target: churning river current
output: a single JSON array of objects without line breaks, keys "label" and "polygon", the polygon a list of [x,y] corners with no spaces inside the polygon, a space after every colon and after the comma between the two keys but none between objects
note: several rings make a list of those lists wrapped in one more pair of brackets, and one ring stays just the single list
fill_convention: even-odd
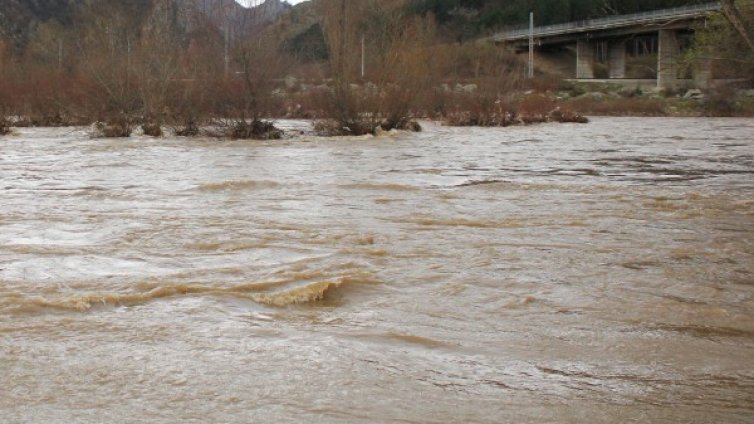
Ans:
[{"label": "churning river current", "polygon": [[[597,118],[589,125],[562,124],[500,129],[449,128],[427,123],[423,133],[374,138],[325,139],[303,135],[274,143],[166,138],[92,139],[81,129],[23,129],[0,140],[0,422],[538,422],[752,422],[754,412],[754,119]],[[297,129],[307,123],[282,122]]]}]

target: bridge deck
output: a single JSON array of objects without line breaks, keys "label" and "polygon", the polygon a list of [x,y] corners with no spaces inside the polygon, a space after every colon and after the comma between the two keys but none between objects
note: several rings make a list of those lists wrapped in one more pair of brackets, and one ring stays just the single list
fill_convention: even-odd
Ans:
[{"label": "bridge deck", "polygon": [[[699,5],[695,5],[630,14],[567,23],[534,28],[534,38],[541,38],[607,30],[636,25],[654,25],[676,20],[693,19],[720,10],[720,4],[717,2]],[[501,32],[493,37],[494,41],[499,42],[527,40],[530,35],[528,26]]]}]

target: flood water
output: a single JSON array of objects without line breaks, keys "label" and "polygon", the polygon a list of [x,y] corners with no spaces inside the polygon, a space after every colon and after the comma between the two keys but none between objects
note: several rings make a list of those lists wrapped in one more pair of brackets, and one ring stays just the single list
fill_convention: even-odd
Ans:
[{"label": "flood water", "polygon": [[750,422],[754,417],[754,121],[737,119],[662,119],[598,118],[588,125],[560,124],[501,129],[447,128],[427,123],[424,133],[377,138],[326,139],[304,136],[271,143],[168,138],[92,139],[81,129],[24,129],[0,142],[0,422],[552,422]]}]

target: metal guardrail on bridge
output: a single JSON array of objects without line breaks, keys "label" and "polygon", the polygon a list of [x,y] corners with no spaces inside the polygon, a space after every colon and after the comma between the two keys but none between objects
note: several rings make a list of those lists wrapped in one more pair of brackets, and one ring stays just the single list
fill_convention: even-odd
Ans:
[{"label": "metal guardrail on bridge", "polygon": [[[623,15],[544,26],[534,28],[534,37],[537,38],[583,32],[609,29],[640,24],[650,24],[668,20],[693,18],[721,10],[719,2],[700,5],[694,5]],[[512,41],[526,39],[531,35],[528,27],[520,27],[502,32],[492,37],[497,42]]]}]

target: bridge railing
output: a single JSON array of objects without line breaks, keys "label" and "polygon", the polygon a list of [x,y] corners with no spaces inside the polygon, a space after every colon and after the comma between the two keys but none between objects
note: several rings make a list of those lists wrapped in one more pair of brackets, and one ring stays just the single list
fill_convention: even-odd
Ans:
[{"label": "bridge railing", "polygon": [[[558,35],[584,31],[606,29],[628,25],[648,23],[669,19],[680,19],[694,17],[720,10],[720,4],[716,2],[698,5],[694,5],[615,16],[538,27],[534,27],[534,37],[540,37]],[[521,26],[498,33],[493,39],[499,42],[529,38],[529,28]]]}]

